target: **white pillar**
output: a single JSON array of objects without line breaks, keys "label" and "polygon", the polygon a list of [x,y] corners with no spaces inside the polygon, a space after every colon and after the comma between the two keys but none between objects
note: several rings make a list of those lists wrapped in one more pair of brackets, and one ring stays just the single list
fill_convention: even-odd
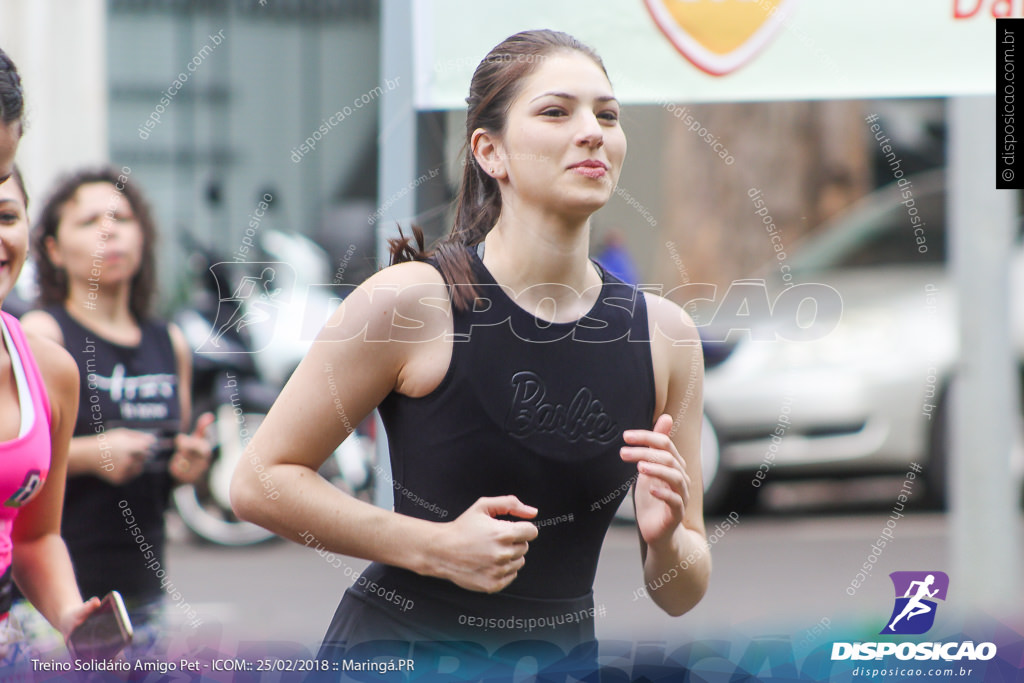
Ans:
[{"label": "white pillar", "polygon": [[[399,87],[383,92],[379,113],[379,142],[378,205],[385,213],[376,221],[378,262],[383,265],[388,262],[387,237],[397,236],[395,221],[401,219],[406,235],[411,234],[408,218],[416,214],[416,197],[413,182],[416,177],[417,152],[416,115],[413,96],[413,39],[413,6],[411,0],[383,0],[381,4],[381,54],[380,79],[398,80]],[[378,475],[373,502],[382,507],[391,508],[393,501],[393,487],[390,480],[391,472],[385,431],[378,417],[377,434],[379,472],[385,472],[387,476]]]},{"label": "white pillar", "polygon": [[953,582],[960,606],[973,613],[980,610],[1019,615],[1018,588],[1020,569],[1018,507],[1020,484],[1012,475],[1011,460],[1018,414],[1018,367],[1011,343],[1010,324],[1010,266],[1016,223],[1017,192],[995,189],[995,97],[960,97],[949,99],[948,112],[949,133],[948,202],[950,263],[957,294],[960,355],[953,392],[950,477]]},{"label": "white pillar", "polygon": [[94,165],[108,160],[107,12],[105,0],[5,0],[0,6],[0,45],[13,59],[22,77],[26,100],[27,127],[16,160],[24,172],[35,209],[58,175],[83,165]]}]

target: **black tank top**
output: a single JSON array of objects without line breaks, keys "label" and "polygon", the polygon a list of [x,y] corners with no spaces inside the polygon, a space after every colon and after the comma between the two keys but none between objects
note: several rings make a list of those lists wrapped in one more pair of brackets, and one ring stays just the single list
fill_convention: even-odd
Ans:
[{"label": "black tank top", "polygon": [[[413,398],[393,392],[378,406],[389,440],[396,512],[433,521],[452,521],[480,497],[512,494],[540,511],[534,522],[540,530],[516,579],[500,593],[491,595],[462,589],[449,582],[382,565],[373,565],[366,571],[373,584],[419,596],[449,616],[469,614],[532,614],[537,605],[588,604],[602,543],[615,511],[636,475],[636,465],[620,460],[624,429],[652,429],[655,406],[655,385],[644,294],[600,268],[603,283],[597,302],[582,319],[568,323],[551,323],[537,318],[516,304],[494,280],[474,248],[467,248],[478,284],[479,297],[468,312],[454,311],[454,339],[449,369],[440,384],[426,396]],[[399,614],[407,619],[429,619],[427,607]],[[353,586],[357,592],[372,584],[368,579]],[[377,597],[376,604],[395,608]]]},{"label": "black tank top", "polygon": [[69,475],[66,486],[62,530],[83,596],[102,595],[111,590],[119,590],[127,601],[135,603],[151,600],[162,594],[158,571],[164,570],[164,517],[172,484],[168,468],[173,449],[171,438],[181,428],[177,361],[166,324],[152,319],[141,324],[142,338],[138,346],[124,346],[103,339],[74,320],[61,306],[44,309],[59,323],[66,348],[76,360],[80,374],[79,410],[73,436],[98,436],[118,427],[148,431],[158,436],[158,446],[141,474],[119,487],[93,475]]}]

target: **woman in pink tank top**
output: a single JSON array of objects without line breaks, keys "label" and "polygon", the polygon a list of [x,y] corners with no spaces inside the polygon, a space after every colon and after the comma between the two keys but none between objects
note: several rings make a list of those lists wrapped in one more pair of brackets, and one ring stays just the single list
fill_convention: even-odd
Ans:
[{"label": "woman in pink tank top", "polygon": [[[14,583],[28,599],[65,638],[100,603],[97,597],[83,603],[64,541],[59,535],[68,447],[77,412],[78,374],[76,363],[61,346],[36,336],[28,340],[14,317],[0,312],[0,626],[5,634]],[[20,80],[10,59],[0,49],[0,305],[12,290],[26,257],[29,234],[24,186],[12,162],[22,133]]]}]

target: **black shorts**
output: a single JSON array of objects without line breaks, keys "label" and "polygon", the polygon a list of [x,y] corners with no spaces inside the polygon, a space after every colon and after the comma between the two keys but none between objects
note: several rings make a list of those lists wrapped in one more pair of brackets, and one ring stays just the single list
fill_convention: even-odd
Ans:
[{"label": "black shorts", "polygon": [[594,636],[592,595],[566,600],[546,600],[471,593],[446,582],[409,580],[408,572],[376,564],[370,566],[354,587],[346,591],[336,611],[318,655],[343,673],[346,666],[350,672],[372,660],[392,668],[379,680],[426,681],[442,674],[446,681],[508,679],[512,670],[548,672],[564,681],[566,672],[581,679],[597,665],[597,644]]}]

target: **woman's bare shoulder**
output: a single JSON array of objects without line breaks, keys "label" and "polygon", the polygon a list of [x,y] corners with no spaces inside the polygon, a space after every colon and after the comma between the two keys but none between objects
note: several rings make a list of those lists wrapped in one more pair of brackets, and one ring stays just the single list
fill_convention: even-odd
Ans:
[{"label": "woman's bare shoulder", "polygon": [[57,321],[51,314],[46,311],[37,309],[25,313],[20,320],[22,327],[26,332],[26,334],[35,334],[50,339],[63,346],[63,336],[61,328]]},{"label": "woman's bare shoulder", "polygon": [[409,285],[428,284],[437,284],[444,285],[444,280],[439,270],[433,265],[424,261],[408,261],[384,267],[365,280],[363,284],[374,282]]},{"label": "woman's bare shoulder", "polygon": [[367,279],[356,288],[364,297],[368,296],[371,301],[379,301],[385,305],[390,301],[400,308],[400,312],[405,312],[422,304],[423,300],[439,298],[448,299],[448,289],[440,272],[431,264],[419,261],[409,261],[385,267]]},{"label": "woman's bare shoulder", "polygon": [[649,326],[652,332],[652,341],[666,340],[673,346],[699,346],[700,340],[696,325],[689,314],[680,306],[674,302],[662,296],[648,292],[644,292],[649,318]]},{"label": "woman's bare shoulder", "polygon": [[424,262],[403,262],[380,270],[349,292],[325,328],[328,337],[352,338],[353,334],[364,334],[367,339],[421,341],[434,338],[443,332],[450,315],[450,300],[447,286],[439,271],[433,266]]},{"label": "woman's bare shoulder", "polygon": [[60,405],[73,396],[76,400],[78,395],[80,371],[74,358],[65,348],[53,340],[31,330],[25,330],[25,334],[30,350],[46,386],[48,396],[52,405]]}]

